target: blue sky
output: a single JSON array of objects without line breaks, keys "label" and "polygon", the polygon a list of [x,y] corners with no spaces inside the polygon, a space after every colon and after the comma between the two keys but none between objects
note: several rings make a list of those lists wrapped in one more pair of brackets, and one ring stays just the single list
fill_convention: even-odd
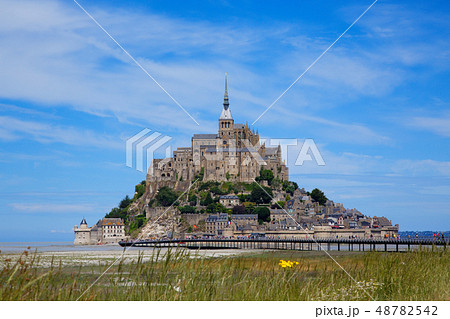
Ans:
[{"label": "blue sky", "polygon": [[[72,227],[85,217],[91,226],[126,195],[134,193],[134,185],[146,178],[145,174],[125,166],[125,140],[147,127],[172,137],[172,147],[189,145],[193,133],[216,133],[223,95],[224,72],[228,72],[230,105],[235,121],[252,123],[372,2],[366,1],[297,1],[281,3],[274,1],[78,1],[199,122],[198,126],[72,1],[16,1],[0,0],[0,193],[0,241],[48,241],[73,240]],[[450,91],[450,33],[449,4],[445,1],[385,1],[381,0],[284,96],[255,124],[262,136],[273,138],[313,138],[327,165],[317,166],[310,162],[296,167],[289,157],[291,179],[307,189],[320,188],[331,198],[350,208],[356,207],[367,215],[385,215],[404,230],[450,230]]]}]

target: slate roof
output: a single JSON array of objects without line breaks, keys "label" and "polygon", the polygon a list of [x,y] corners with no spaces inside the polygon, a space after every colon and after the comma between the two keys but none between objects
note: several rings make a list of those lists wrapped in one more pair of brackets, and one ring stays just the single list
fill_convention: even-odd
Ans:
[{"label": "slate roof", "polygon": [[238,196],[234,195],[222,195],[221,194],[220,199],[238,199]]},{"label": "slate roof", "polygon": [[223,108],[222,112],[220,116],[219,120],[229,120],[233,119],[231,112],[232,111],[228,108],[224,109]]},{"label": "slate roof", "polygon": [[231,219],[234,220],[251,219],[257,219],[258,215],[256,214],[233,214],[232,216],[231,214]]},{"label": "slate roof", "polygon": [[124,223],[121,218],[104,218],[97,223],[97,224],[99,227],[106,226],[124,226]]},{"label": "slate roof", "polygon": [[392,226],[391,222],[385,217],[374,217],[374,219],[376,219],[379,226],[383,227],[388,226]]},{"label": "slate roof", "polygon": [[219,136],[216,134],[194,134],[193,137],[193,139],[215,139]]},{"label": "slate roof", "polygon": [[256,148],[253,150],[249,150],[249,149],[245,147],[241,148],[220,148],[210,147],[205,150],[207,152],[222,152],[227,153],[231,151],[232,152],[240,153],[241,152],[247,152],[251,153],[252,152],[256,152]]},{"label": "slate roof", "polygon": [[208,215],[206,222],[227,222],[228,220],[228,214],[224,213],[220,213],[219,215]]},{"label": "slate roof", "polygon": [[276,147],[267,147],[265,150],[265,152],[267,156],[276,155],[278,148]]}]

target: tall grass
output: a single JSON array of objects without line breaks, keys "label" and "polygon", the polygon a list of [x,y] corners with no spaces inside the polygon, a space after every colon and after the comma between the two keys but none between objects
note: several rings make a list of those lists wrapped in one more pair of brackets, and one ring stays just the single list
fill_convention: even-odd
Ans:
[{"label": "tall grass", "polygon": [[[149,261],[143,261],[142,255],[136,260],[130,263],[121,262],[114,266],[91,288],[79,300],[372,300],[450,300],[450,255],[448,251],[431,251],[423,250],[406,253],[387,253],[377,252],[361,254],[336,254],[335,258],[355,280],[355,282],[328,257],[314,253],[286,251],[282,252],[268,252],[251,255],[215,258],[193,258],[183,250],[170,250],[163,254],[158,250]],[[49,268],[37,267],[39,258],[37,254],[24,253],[15,263],[2,255],[0,278],[0,300],[77,300],[107,267],[103,265],[71,267],[62,267],[60,262],[53,260]],[[280,259],[296,261],[300,263],[291,268],[282,268],[279,264]]]}]

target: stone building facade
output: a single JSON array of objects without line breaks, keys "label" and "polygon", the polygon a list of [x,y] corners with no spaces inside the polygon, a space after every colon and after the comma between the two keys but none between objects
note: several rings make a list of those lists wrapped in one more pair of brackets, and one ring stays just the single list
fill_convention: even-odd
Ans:
[{"label": "stone building facade", "polygon": [[224,213],[220,213],[213,215],[209,215],[206,220],[205,227],[206,233],[217,235],[222,235],[225,228],[229,225],[228,214]]},{"label": "stone building facade", "polygon": [[259,132],[252,129],[246,124],[235,123],[229,106],[227,83],[225,78],[225,90],[223,108],[218,121],[218,132],[214,134],[193,134],[190,147],[181,147],[173,151],[173,157],[162,159],[154,159],[151,164],[147,176],[147,181],[150,188],[149,192],[154,193],[162,186],[177,186],[181,189],[189,186],[189,182],[199,176],[203,175],[203,181],[231,181],[252,183],[253,179],[259,176],[261,168],[270,169],[276,177],[282,180],[288,180],[288,169],[281,157],[281,147],[266,147],[264,143],[260,143]]},{"label": "stone building facade", "polygon": [[256,214],[232,214],[231,217],[231,221],[230,226],[232,227],[233,231],[237,231],[250,230],[252,231],[257,229],[258,225],[258,215]]},{"label": "stone building facade", "polygon": [[239,205],[240,202],[238,196],[234,195],[223,195],[219,197],[219,203],[228,208],[231,208],[235,206]]},{"label": "stone building facade", "polygon": [[84,245],[107,244],[113,244],[125,239],[125,226],[123,221],[119,218],[104,218],[91,227],[88,227],[86,220],[84,218],[81,222],[79,227],[75,224],[74,231],[75,237],[74,241],[74,245]]}]

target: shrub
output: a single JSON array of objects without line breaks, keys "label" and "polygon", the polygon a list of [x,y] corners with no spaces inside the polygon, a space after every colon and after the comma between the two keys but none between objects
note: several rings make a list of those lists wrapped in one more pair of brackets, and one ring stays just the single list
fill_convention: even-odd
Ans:
[{"label": "shrub", "polygon": [[202,200],[200,204],[203,206],[207,206],[215,201],[213,200],[211,195],[208,191],[204,200]]},{"label": "shrub", "polygon": [[137,199],[141,197],[145,192],[146,188],[146,185],[141,183],[141,184],[136,185],[135,188],[135,197],[133,198]]},{"label": "shrub", "polygon": [[201,167],[201,168],[200,172],[196,175],[194,176],[194,180],[202,181],[204,177],[204,167]]},{"label": "shrub", "polygon": [[183,214],[195,214],[196,212],[196,208],[192,206],[183,206],[179,207],[180,212]]},{"label": "shrub", "polygon": [[165,206],[166,207],[170,206],[175,203],[178,197],[177,193],[172,189],[170,187],[164,186],[159,189],[157,195],[156,194],[156,199],[161,206]]}]

